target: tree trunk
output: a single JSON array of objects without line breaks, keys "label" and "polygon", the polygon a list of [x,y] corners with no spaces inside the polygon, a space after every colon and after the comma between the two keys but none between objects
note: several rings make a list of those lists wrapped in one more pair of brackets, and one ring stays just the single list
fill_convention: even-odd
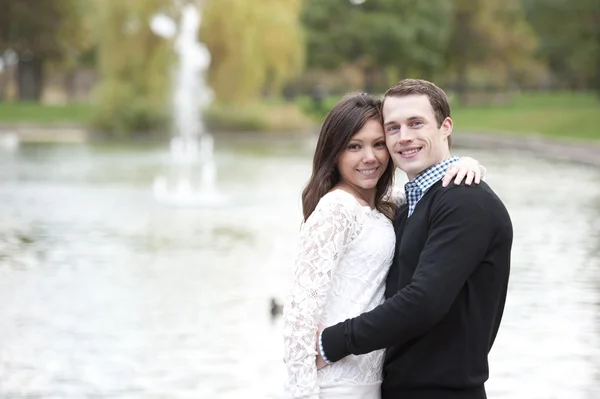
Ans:
[{"label": "tree trunk", "polygon": [[7,73],[8,67],[5,66],[5,68],[2,73],[1,71],[0,74],[0,102],[4,101],[5,94],[7,83]]},{"label": "tree trunk", "polygon": [[76,70],[72,69],[70,69],[65,72],[64,79],[64,86],[67,96],[68,101],[70,102],[74,100],[76,95],[75,80]]},{"label": "tree trunk", "polygon": [[[600,99],[600,49],[597,49],[596,65],[596,69],[595,84],[598,96]],[[600,28],[596,28],[597,40],[598,45],[600,46]],[[600,14],[598,20],[600,21]]]},{"label": "tree trunk", "polygon": [[457,77],[456,88],[460,104],[465,104],[467,100],[468,86],[469,40],[470,42],[469,25],[469,15],[467,12],[463,11],[457,14],[457,26],[458,31],[457,40],[458,40],[457,47]]},{"label": "tree trunk", "polygon": [[18,78],[17,76],[19,99],[21,101],[39,101],[41,96],[43,84],[43,60],[35,57],[21,56],[18,62],[17,68]]},{"label": "tree trunk", "polygon": [[596,77],[596,88],[599,99],[600,97],[600,51],[599,54],[597,58]]},{"label": "tree trunk", "polygon": [[366,67],[364,73],[364,92],[371,94],[372,94],[375,89],[377,70],[375,67]]}]

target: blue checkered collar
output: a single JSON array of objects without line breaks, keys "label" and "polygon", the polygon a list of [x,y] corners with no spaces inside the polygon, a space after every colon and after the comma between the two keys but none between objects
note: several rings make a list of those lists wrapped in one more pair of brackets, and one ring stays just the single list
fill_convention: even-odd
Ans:
[{"label": "blue checkered collar", "polygon": [[[416,204],[421,198],[424,193],[434,184],[438,181],[443,178],[449,166],[454,163],[459,161],[460,157],[451,157],[425,170],[414,179],[405,184],[406,195],[410,208],[414,208]],[[409,214],[412,213],[409,209]]]}]

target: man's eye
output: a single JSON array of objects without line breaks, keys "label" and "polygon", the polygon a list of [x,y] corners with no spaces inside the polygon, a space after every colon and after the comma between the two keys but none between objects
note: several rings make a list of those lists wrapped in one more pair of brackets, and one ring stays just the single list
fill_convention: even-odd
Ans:
[{"label": "man's eye", "polygon": [[389,126],[387,129],[388,132],[392,132],[398,130],[399,127],[397,126]]},{"label": "man's eye", "polygon": [[420,121],[416,121],[412,123],[411,126],[412,127],[418,127],[422,125],[422,122]]}]

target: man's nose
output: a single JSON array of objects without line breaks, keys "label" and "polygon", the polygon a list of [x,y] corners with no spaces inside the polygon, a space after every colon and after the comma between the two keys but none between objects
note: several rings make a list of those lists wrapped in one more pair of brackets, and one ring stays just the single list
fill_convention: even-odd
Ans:
[{"label": "man's nose", "polygon": [[406,126],[402,126],[398,135],[398,142],[402,144],[409,143],[413,141],[414,140],[414,136],[410,130]]}]

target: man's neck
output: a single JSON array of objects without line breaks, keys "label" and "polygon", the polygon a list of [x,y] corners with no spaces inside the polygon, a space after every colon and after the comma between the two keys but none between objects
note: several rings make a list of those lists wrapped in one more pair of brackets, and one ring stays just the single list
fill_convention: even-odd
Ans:
[{"label": "man's neck", "polygon": [[450,153],[447,153],[445,157],[436,163],[424,169],[411,177],[411,176],[407,174],[407,179],[408,177],[409,181],[413,181],[428,170],[436,166],[452,157]]}]

